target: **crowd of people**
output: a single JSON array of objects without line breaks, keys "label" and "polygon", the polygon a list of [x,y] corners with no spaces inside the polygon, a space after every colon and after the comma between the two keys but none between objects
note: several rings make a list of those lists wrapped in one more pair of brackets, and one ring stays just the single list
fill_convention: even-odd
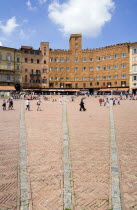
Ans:
[{"label": "crowd of people", "polygon": [[12,98],[8,98],[7,102],[5,99],[4,99],[2,103],[3,111],[6,111],[6,108],[8,110],[12,110],[13,108],[13,99]]},{"label": "crowd of people", "polygon": [[[79,96],[77,95],[66,96],[66,97],[60,95],[57,97],[54,95],[43,95],[41,96],[37,94],[36,95],[28,94],[24,94],[18,95],[16,95],[12,96],[7,99],[3,99],[2,104],[3,111],[10,110],[14,109],[13,108],[13,98],[14,100],[19,99],[23,99],[27,102],[25,102],[26,107],[26,111],[30,111],[30,101],[32,100],[36,100],[36,103],[37,111],[41,111],[41,106],[42,100],[41,100],[42,98],[44,102],[45,101],[59,102],[59,104],[67,103],[67,101],[75,102],[75,98],[79,98]],[[84,100],[87,98],[85,97],[89,97],[91,96],[96,98],[97,100],[98,98],[99,104],[100,106],[104,106],[109,107],[111,99],[113,106],[122,104],[121,103],[121,100],[137,100],[137,96],[135,95],[123,95],[115,96],[109,95],[111,96],[99,95],[91,95],[86,93],[81,99],[80,97],[79,107],[80,105],[79,111],[86,111]],[[58,97],[58,101],[57,99]]]},{"label": "crowd of people", "polygon": [[116,101],[118,106],[119,104],[120,106],[120,102],[122,99],[120,97],[116,98],[117,97],[111,97],[113,98],[108,99],[110,98],[99,98],[99,103],[101,107],[102,105],[108,107],[109,107],[109,101],[112,100],[112,104],[115,105],[116,105]]}]

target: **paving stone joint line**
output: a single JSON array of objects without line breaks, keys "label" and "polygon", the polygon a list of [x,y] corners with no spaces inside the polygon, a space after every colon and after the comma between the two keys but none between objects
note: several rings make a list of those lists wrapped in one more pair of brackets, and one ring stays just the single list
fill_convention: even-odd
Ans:
[{"label": "paving stone joint line", "polygon": [[118,162],[118,154],[116,140],[115,130],[114,121],[113,110],[112,105],[112,101],[110,101],[110,129],[111,145],[111,170],[112,186],[112,209],[115,210],[121,210],[121,200],[120,183],[120,174]]},{"label": "paving stone joint line", "polygon": [[29,200],[28,183],[27,168],[27,164],[26,149],[26,138],[25,125],[24,106],[24,102],[25,101],[21,100],[21,109],[20,126],[20,209],[23,210],[29,210]]},{"label": "paving stone joint line", "polygon": [[67,116],[67,106],[65,102],[63,105],[63,131],[64,135],[63,150],[63,154],[64,170],[64,209],[69,209],[71,210],[72,208],[72,197],[71,180],[70,160],[69,145],[69,135],[68,131]]}]

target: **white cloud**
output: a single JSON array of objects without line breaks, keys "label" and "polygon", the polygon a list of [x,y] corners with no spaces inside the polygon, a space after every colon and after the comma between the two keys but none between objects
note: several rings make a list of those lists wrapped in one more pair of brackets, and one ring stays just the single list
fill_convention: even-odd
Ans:
[{"label": "white cloud", "polygon": [[20,25],[16,23],[16,17],[15,16],[7,20],[6,24],[5,25],[1,22],[3,21],[0,21],[0,28],[4,34],[5,33],[7,35],[9,35]]},{"label": "white cloud", "polygon": [[102,28],[105,24],[107,22],[111,20],[112,15],[112,11],[115,7],[113,0],[69,0],[65,3],[60,4],[58,0],[54,0],[49,6],[48,10],[49,12],[49,18],[56,24],[60,26],[60,30],[65,34],[77,33],[81,33],[85,36],[88,36],[95,37],[100,33]]},{"label": "white cloud", "polygon": [[3,44],[1,40],[0,42],[0,46],[3,46]]},{"label": "white cloud", "polygon": [[29,10],[33,10],[33,11],[37,9],[36,7],[32,7],[32,5],[30,1],[31,0],[29,0],[26,2],[26,6],[27,5]]},{"label": "white cloud", "polygon": [[39,3],[42,4],[47,2],[47,0],[38,0]]}]

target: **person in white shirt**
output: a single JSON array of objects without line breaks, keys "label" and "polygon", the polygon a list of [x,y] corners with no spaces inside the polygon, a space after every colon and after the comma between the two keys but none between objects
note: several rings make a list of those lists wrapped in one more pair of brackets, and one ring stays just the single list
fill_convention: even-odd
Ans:
[{"label": "person in white shirt", "polygon": [[30,102],[27,98],[26,103],[26,110],[28,110],[29,112],[30,108]]}]

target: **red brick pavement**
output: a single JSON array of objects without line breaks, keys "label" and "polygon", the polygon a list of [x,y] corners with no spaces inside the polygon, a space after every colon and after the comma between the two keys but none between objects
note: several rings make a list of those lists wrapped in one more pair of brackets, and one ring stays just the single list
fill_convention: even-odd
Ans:
[{"label": "red brick pavement", "polygon": [[0,209],[2,210],[13,209],[18,209],[17,205],[19,204],[19,187],[18,183],[19,177],[18,178],[19,160],[19,141],[20,121],[20,102],[18,101],[14,102],[14,104],[15,110],[7,111],[3,111],[1,107],[1,104],[2,100],[0,100]]},{"label": "red brick pavement", "polygon": [[[80,97],[74,102],[68,102],[68,121],[70,136],[70,143],[71,165],[73,181],[73,206],[75,210],[92,210],[100,209],[105,210],[109,209],[110,187],[110,174],[109,170],[110,160],[109,112],[109,108],[98,105],[98,100],[91,97],[85,100],[87,109],[87,112],[79,112],[79,105]],[[30,183],[32,209],[37,210],[56,210],[63,209],[63,165],[62,160],[63,150],[62,113],[62,106],[57,102],[43,102],[42,107],[43,111],[36,111],[36,101],[31,101],[31,111],[25,111],[25,117],[27,137],[26,141],[27,145],[28,174]],[[121,106],[114,106],[114,114],[117,142],[120,162],[121,176],[121,182],[122,198],[124,209],[137,209],[137,149],[136,126],[137,122],[136,113],[137,101],[122,101]],[[19,136],[20,126],[19,122],[20,110],[20,102],[16,100],[15,105],[16,110],[4,112],[0,109],[0,161],[0,209],[4,210],[9,209],[17,209],[17,204],[19,204],[19,190],[18,177],[19,155]]]},{"label": "red brick pavement", "polygon": [[73,204],[76,210],[81,210],[81,209],[85,210],[92,209],[90,210],[100,209],[104,210],[109,208],[110,185],[109,172],[110,174],[109,167],[110,161],[109,152],[110,148],[109,147],[110,143],[109,136],[109,108],[101,106],[101,108],[98,103],[98,100],[91,97],[86,99],[85,102],[87,110],[86,112],[80,112],[79,108],[80,96],[75,103],[72,102],[68,104],[68,118],[70,137],[71,166],[74,185],[74,189]]},{"label": "red brick pavement", "polygon": [[62,148],[63,139],[62,124],[62,105],[59,104],[59,102],[53,102],[49,101],[47,102],[43,101],[42,106],[42,111],[37,111],[36,101],[31,101],[31,111],[26,111],[25,114],[26,129],[27,135],[27,145],[28,165],[28,169],[30,182],[32,201],[32,210],[40,210],[44,209],[49,210],[56,210],[63,209],[63,199],[62,194],[63,190],[62,185],[63,174],[62,169],[62,157],[63,153]]},{"label": "red brick pavement", "polygon": [[122,192],[123,208],[126,210],[133,209],[137,209],[137,101],[124,101],[123,99],[120,106],[115,106],[114,109],[115,126],[117,139],[117,143],[119,151],[119,157],[120,161],[119,161],[121,172],[121,188]]}]

